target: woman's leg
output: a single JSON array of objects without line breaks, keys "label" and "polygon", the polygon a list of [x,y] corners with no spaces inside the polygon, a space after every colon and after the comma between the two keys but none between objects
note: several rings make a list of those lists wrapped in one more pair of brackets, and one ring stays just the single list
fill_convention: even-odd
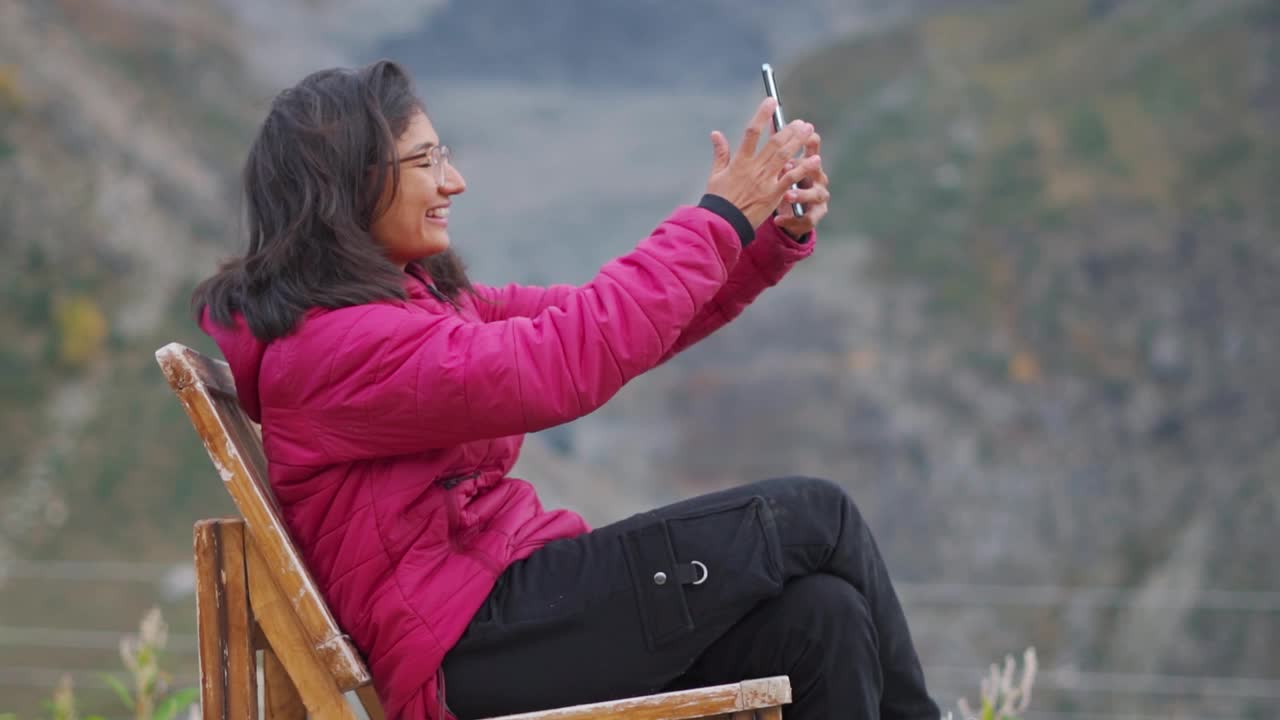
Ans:
[{"label": "woman's leg", "polygon": [[708,649],[678,682],[677,687],[696,687],[734,682],[747,678],[787,675],[791,678],[793,702],[783,712],[789,720],[826,720],[830,718],[879,718],[883,681],[879,658],[878,637],[867,600],[852,585],[832,575],[819,572],[788,582],[781,595],[761,603]]},{"label": "woman's leg", "polygon": [[940,711],[927,692],[921,666],[911,638],[906,619],[871,531],[853,502],[841,487],[828,481],[814,478],[797,477],[771,480],[753,486],[767,499],[778,527],[788,580],[816,572],[830,573],[849,583],[865,598],[878,638],[880,664],[883,675],[883,695],[881,701],[881,718],[939,718]]},{"label": "woman's leg", "polygon": [[[806,478],[781,478],[698,497],[633,517],[576,538],[554,542],[509,568],[445,663],[450,706],[462,717],[479,717],[657,692],[683,676],[710,647],[762,602],[781,594],[785,583],[817,573],[832,574],[852,586],[864,599],[877,636],[879,664],[883,675],[881,710],[885,717],[938,718],[938,709],[928,697],[904,616],[870,532],[845,492],[831,482]],[[798,686],[810,679],[792,677]]]}]

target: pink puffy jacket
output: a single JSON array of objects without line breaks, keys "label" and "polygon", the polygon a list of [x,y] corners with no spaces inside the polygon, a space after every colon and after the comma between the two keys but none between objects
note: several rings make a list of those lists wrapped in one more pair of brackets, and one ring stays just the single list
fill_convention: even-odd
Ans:
[{"label": "pink puffy jacket", "polygon": [[440,719],[436,671],[506,567],[552,540],[588,532],[586,522],[573,512],[544,510],[531,484],[508,476],[525,434],[572,420],[599,408],[627,382],[730,321],[812,249],[814,242],[795,243],[767,220],[744,250],[739,234],[725,217],[698,206],[677,210],[633,250],[605,265],[594,279],[582,286],[476,288],[483,302],[463,293],[456,306],[441,299],[428,278],[411,269],[404,280],[409,299],[306,313],[295,333],[266,344],[254,338],[243,321],[225,328],[204,317],[201,325],[216,341],[233,370],[241,404],[262,427],[270,480],[290,531],[337,620],[366,657],[388,718]]}]

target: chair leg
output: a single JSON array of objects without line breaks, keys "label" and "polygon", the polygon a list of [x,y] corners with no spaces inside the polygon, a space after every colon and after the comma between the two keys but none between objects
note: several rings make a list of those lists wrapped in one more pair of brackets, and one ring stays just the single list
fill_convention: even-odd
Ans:
[{"label": "chair leg", "polygon": [[297,690],[273,649],[268,646],[263,652],[265,720],[306,720],[306,709]]},{"label": "chair leg", "polygon": [[249,595],[253,612],[275,655],[285,670],[308,713],[320,719],[356,720],[356,716],[333,677],[317,656],[289,600],[273,579],[273,571],[250,534],[246,543],[248,562]]},{"label": "chair leg", "polygon": [[254,720],[258,717],[256,654],[252,646],[253,622],[250,612],[245,558],[244,525],[243,520],[207,520],[196,523],[194,530],[198,639],[203,717],[207,720]]},{"label": "chair leg", "polygon": [[385,720],[385,714],[375,691],[373,687],[367,685],[357,689],[357,695],[370,720]]}]

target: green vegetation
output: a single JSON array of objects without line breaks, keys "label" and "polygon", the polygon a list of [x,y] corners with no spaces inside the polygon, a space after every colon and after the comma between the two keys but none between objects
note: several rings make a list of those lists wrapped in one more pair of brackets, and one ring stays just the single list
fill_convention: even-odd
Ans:
[{"label": "green vegetation", "polygon": [[[1027,0],[928,16],[895,30],[856,38],[808,58],[785,80],[793,107],[821,127],[833,187],[832,234],[865,235],[874,245],[882,270],[930,287],[933,310],[941,317],[962,317],[984,325],[1065,372],[1114,372],[1121,364],[1103,360],[1086,338],[1106,333],[1090,324],[1106,317],[1073,316],[1067,309],[1092,294],[1073,265],[1091,253],[1107,261],[1124,252],[1139,252],[1155,262],[1178,227],[1199,222],[1258,224],[1275,236],[1280,141],[1272,131],[1277,113],[1266,114],[1260,67],[1280,52],[1273,28],[1276,5],[1260,0],[1206,0],[1175,3],[1141,0],[1101,7],[1083,0]],[[1106,236],[1121,225],[1148,227],[1112,242]],[[1246,256],[1264,250],[1250,245]]]}]

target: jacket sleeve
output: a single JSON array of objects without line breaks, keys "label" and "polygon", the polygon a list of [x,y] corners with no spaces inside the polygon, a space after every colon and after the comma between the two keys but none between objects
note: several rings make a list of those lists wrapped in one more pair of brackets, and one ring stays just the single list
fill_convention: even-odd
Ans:
[{"label": "jacket sleeve", "polygon": [[576,286],[564,284],[545,286],[530,286],[513,283],[500,287],[492,287],[476,283],[474,287],[478,299],[473,300],[474,307],[481,318],[487,322],[503,320],[518,317],[533,317],[551,307],[559,307],[580,289]]},{"label": "jacket sleeve", "polygon": [[455,313],[437,314],[392,304],[370,305],[348,321],[337,349],[318,381],[325,386],[311,393],[305,437],[292,438],[319,447],[329,462],[403,454],[479,440],[536,431],[572,420],[596,410],[631,379],[655,366],[673,347],[687,327],[724,284],[743,250],[738,230],[716,213],[700,208],[680,208],[629,253],[606,264],[591,282],[564,292],[559,302],[545,307],[531,317],[517,316],[491,322],[469,321]]},{"label": "jacket sleeve", "polygon": [[708,336],[740,315],[764,290],[775,285],[800,261],[813,253],[817,238],[816,231],[811,232],[806,242],[797,242],[776,226],[771,217],[755,229],[755,240],[744,249],[742,259],[733,267],[726,282],[712,299],[702,308],[663,358],[662,362]]},{"label": "jacket sleeve", "polygon": [[[756,240],[745,248],[742,261],[736,264],[718,293],[706,304],[681,335],[663,361],[704,338],[734,319],[767,288],[777,284],[795,264],[813,253],[816,240],[815,230],[804,244],[793,240],[777,227],[771,218],[754,230]],[[475,304],[478,314],[487,321],[519,317],[532,317],[550,307],[558,307],[578,289],[571,285],[529,286],[512,283],[499,288],[476,284],[476,291],[480,298]]]}]

